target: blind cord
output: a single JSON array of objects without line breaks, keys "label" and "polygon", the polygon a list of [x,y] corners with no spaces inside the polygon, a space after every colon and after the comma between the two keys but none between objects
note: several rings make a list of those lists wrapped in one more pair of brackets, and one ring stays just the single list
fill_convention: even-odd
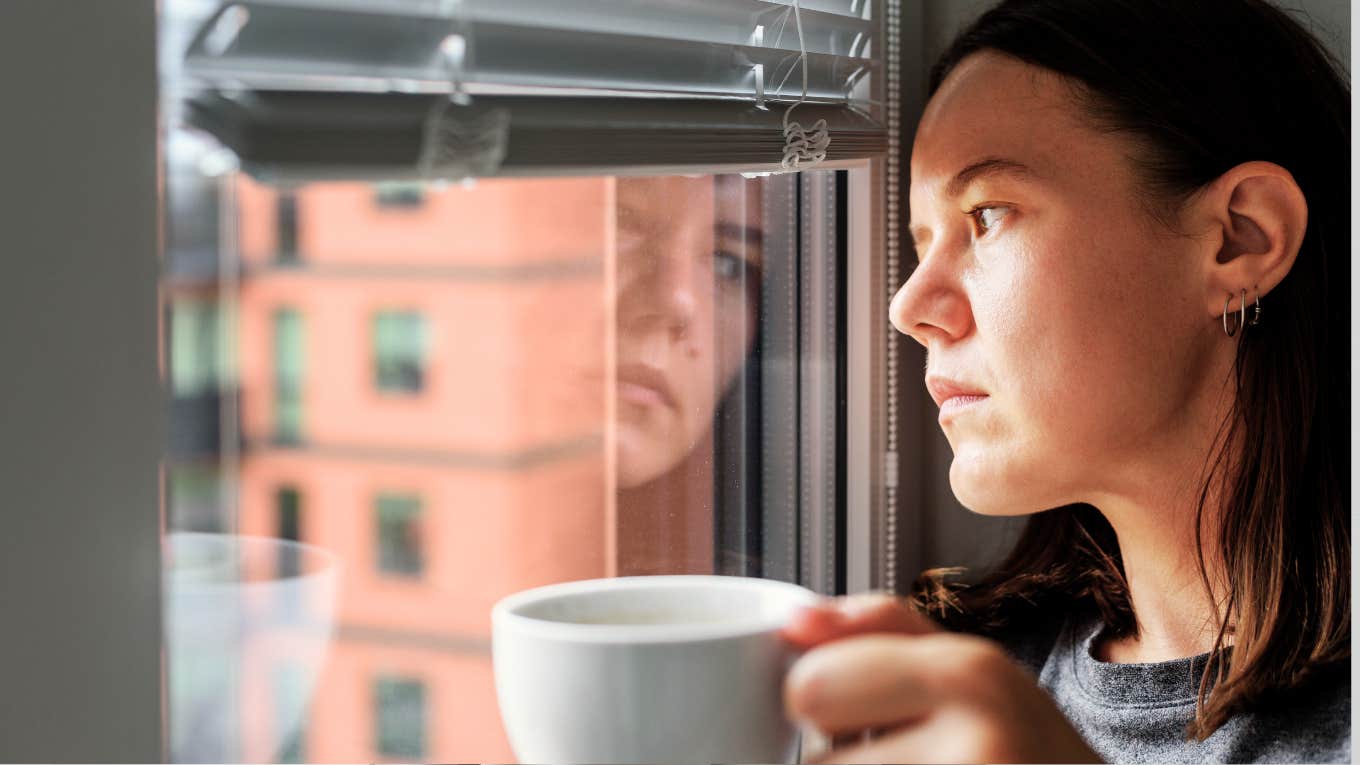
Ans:
[{"label": "blind cord", "polygon": [[783,132],[785,140],[781,168],[787,171],[794,171],[817,165],[825,159],[830,142],[830,135],[825,119],[819,119],[809,128],[804,128],[799,122],[790,122],[790,115],[796,107],[806,102],[808,87],[808,74],[807,55],[801,19],[799,0],[792,0],[793,11],[799,44],[799,65],[801,69],[802,89],[799,99],[788,107],[783,116]]}]

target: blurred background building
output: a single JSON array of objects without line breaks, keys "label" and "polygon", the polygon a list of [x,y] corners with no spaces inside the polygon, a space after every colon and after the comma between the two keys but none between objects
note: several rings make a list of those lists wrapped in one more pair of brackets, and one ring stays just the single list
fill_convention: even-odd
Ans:
[{"label": "blurred background building", "polygon": [[334,641],[305,726],[279,753],[267,750],[270,698],[301,692],[286,655],[250,657],[260,665],[240,677],[271,679],[267,687],[242,687],[241,700],[248,756],[271,761],[514,760],[497,717],[490,658],[490,608],[504,594],[538,584],[606,575],[603,383],[591,388],[571,379],[581,357],[604,354],[597,312],[581,308],[602,304],[608,178],[490,181],[438,190],[403,184],[318,184],[281,191],[232,174],[214,177],[188,161],[170,172],[171,199],[186,206],[168,222],[166,281],[172,390],[172,456],[168,471],[171,528],[278,537],[327,547],[343,561]]}]

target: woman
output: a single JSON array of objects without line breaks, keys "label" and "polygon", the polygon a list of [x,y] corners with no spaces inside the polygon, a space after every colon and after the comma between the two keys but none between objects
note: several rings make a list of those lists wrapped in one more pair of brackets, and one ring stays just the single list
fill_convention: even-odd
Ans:
[{"label": "woman", "polygon": [[615,206],[617,261],[614,279],[615,469],[619,573],[625,575],[714,572],[714,422],[724,416],[724,400],[739,393],[733,384],[755,346],[762,256],[761,183],[736,175],[698,176],[622,177],[616,181]]},{"label": "woman", "polygon": [[970,586],[947,580],[948,570],[923,574],[910,604],[880,595],[859,596],[800,613],[785,634],[808,651],[791,671],[785,693],[791,714],[837,738],[825,761],[904,762],[1001,761],[1350,761],[1348,489],[1349,90],[1326,53],[1293,19],[1262,0],[1015,0],[1002,3],[961,34],[936,67],[911,158],[911,231],[920,263],[890,306],[893,323],[928,349],[927,384],[954,452],[950,485],[963,504],[984,515],[1031,515],[1016,548],[997,570]]}]

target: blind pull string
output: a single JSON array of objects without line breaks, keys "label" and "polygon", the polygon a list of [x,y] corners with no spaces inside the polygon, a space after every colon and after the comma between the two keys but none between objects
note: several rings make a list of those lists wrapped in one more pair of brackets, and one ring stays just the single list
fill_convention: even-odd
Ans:
[{"label": "blind pull string", "polygon": [[804,128],[799,122],[790,122],[790,116],[796,107],[806,102],[808,86],[808,69],[806,48],[800,13],[800,0],[793,0],[792,4],[799,44],[799,56],[798,63],[802,71],[802,90],[799,100],[788,107],[783,116],[783,132],[785,140],[781,168],[787,171],[795,171],[812,167],[820,163],[825,159],[831,138],[825,119],[819,119],[809,128]]},{"label": "blind pull string", "polygon": [[494,175],[504,159],[509,125],[509,112],[505,107],[487,108],[475,104],[465,88],[466,72],[473,42],[471,31],[464,18],[462,0],[442,0],[440,14],[449,19],[451,32],[442,39],[436,53],[450,83],[448,96],[435,98],[423,124],[421,146],[417,163],[421,179],[430,183]]}]

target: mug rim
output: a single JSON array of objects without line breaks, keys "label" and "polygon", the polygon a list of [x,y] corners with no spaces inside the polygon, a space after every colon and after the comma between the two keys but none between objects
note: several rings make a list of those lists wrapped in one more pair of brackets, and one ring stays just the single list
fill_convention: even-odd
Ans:
[{"label": "mug rim", "polygon": [[[338,579],[343,563],[339,555],[331,549],[314,544],[264,535],[172,530],[162,534],[161,567],[163,588],[184,592],[243,591],[275,588],[285,584],[322,582],[328,579]],[[294,549],[314,559],[316,563],[310,570],[268,579],[252,579],[237,581],[204,581],[185,578],[187,571],[178,569],[169,557],[174,554],[177,541],[187,544],[199,543],[215,545],[217,550],[237,551],[246,548],[274,547]]]},{"label": "mug rim", "polygon": [[674,643],[747,637],[774,631],[784,626],[791,614],[718,623],[670,624],[586,624],[556,621],[524,615],[521,609],[561,597],[610,590],[668,589],[697,585],[721,589],[776,592],[784,592],[795,605],[812,605],[824,598],[808,588],[784,581],[751,577],[712,575],[664,575],[589,579],[546,585],[514,593],[503,598],[494,605],[492,611],[493,631],[511,630],[518,633],[567,642],[598,643]]}]

